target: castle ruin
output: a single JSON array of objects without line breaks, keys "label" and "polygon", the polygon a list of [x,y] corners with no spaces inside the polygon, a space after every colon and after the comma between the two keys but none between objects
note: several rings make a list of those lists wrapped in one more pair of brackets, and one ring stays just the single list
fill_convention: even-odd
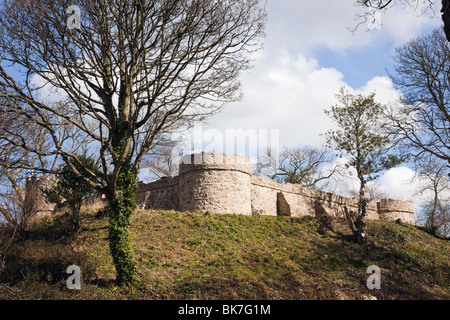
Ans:
[{"label": "castle ruin", "polygon": [[[344,205],[356,211],[358,200],[344,197],[318,190],[310,189],[297,184],[282,184],[263,176],[252,174],[251,160],[246,156],[213,152],[204,152],[183,157],[179,169],[179,175],[172,178],[164,178],[150,183],[140,182],[136,194],[136,202],[139,209],[171,210],[180,211],[227,214],[282,216],[298,217],[303,216],[316,216],[315,203],[322,202],[336,217],[344,217]],[[404,201],[389,199],[384,199],[379,202],[372,202],[368,204],[368,219],[395,220],[399,219],[403,222],[414,224],[414,210],[413,201]]]},{"label": "castle ruin", "polygon": [[[297,184],[282,184],[263,176],[252,174],[252,166],[249,158],[245,156],[212,152],[205,152],[186,156],[182,159],[178,176],[171,178],[164,178],[155,182],[147,183],[140,182],[136,197],[139,208],[144,209],[155,209],[230,214],[282,216],[298,217],[303,216],[315,216],[315,203],[319,201],[326,205],[337,217],[344,217],[344,206],[346,205],[351,209],[357,209],[357,199],[352,199],[319,190],[310,189]],[[379,202],[371,202],[368,206],[368,219],[396,220],[400,218],[403,222],[414,224],[414,208],[413,201],[403,201],[388,199],[384,199]]]},{"label": "castle ruin", "polygon": [[36,176],[29,176],[26,181],[25,188],[25,198],[24,209],[28,216],[41,217],[51,214],[55,210],[55,205],[49,202],[45,197],[42,190],[47,189],[51,187],[53,183],[49,176],[38,177]]}]

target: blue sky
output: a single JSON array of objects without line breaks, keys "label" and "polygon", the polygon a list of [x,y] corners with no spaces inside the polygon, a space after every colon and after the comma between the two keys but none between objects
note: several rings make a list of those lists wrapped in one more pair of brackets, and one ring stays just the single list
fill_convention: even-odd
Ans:
[{"label": "blue sky", "polygon": [[322,67],[327,68],[334,68],[340,71],[344,76],[343,80],[350,86],[354,88],[359,88],[364,86],[367,82],[369,80],[377,76],[388,76],[386,69],[392,72],[392,66],[394,63],[391,50],[393,46],[392,42],[387,41],[381,45],[372,44],[359,49],[350,49],[343,52],[336,52],[328,48],[324,48],[316,50],[313,56],[317,59]]}]

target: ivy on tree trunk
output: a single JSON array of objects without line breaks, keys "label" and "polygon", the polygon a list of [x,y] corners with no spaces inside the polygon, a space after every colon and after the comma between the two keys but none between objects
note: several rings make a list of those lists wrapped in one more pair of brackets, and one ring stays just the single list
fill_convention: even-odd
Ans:
[{"label": "ivy on tree trunk", "polygon": [[116,270],[118,283],[125,285],[131,285],[135,279],[136,267],[133,261],[133,252],[130,240],[130,223],[131,216],[136,206],[135,200],[135,196],[137,185],[137,173],[133,171],[129,163],[123,166],[117,182],[117,194],[109,200],[109,212],[108,216],[109,224],[109,242],[110,250]]}]

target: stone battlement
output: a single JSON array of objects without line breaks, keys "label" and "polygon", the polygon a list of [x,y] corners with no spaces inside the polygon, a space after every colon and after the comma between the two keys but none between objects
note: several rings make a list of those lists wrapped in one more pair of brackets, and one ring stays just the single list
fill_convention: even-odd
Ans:
[{"label": "stone battlement", "polygon": [[[169,179],[163,179],[147,184],[142,184],[138,190],[137,204],[142,209],[171,209],[181,211],[191,211],[252,215],[279,215],[296,217],[309,215],[315,216],[315,202],[320,201],[332,210],[336,216],[344,217],[344,204],[351,209],[357,209],[357,199],[348,198],[319,190],[309,189],[297,184],[282,184],[263,176],[251,175],[251,163],[249,157],[212,152],[204,152],[183,157],[180,166],[180,176]],[[388,199],[384,199],[377,203],[373,202],[368,204],[368,219],[374,219],[393,220],[400,219],[404,222],[414,224],[414,209],[412,201],[403,201]]]},{"label": "stone battlement", "polygon": [[233,171],[245,173],[249,175],[251,174],[252,168],[251,162],[249,158],[245,156],[232,154],[227,154],[215,152],[210,152],[206,153],[202,153],[184,156],[181,160],[179,171],[181,175],[190,172],[194,171],[209,170],[216,170]]},{"label": "stone battlement", "polygon": [[[295,217],[316,215],[315,203],[321,202],[333,212],[335,216],[344,217],[344,206],[346,205],[351,209],[357,209],[357,199],[348,198],[319,190],[309,189],[297,184],[282,184],[263,176],[253,175],[250,159],[244,156],[214,152],[204,152],[183,157],[180,164],[179,176],[171,178],[165,178],[149,183],[140,182],[136,194],[136,202],[139,209],[152,209],[215,213],[224,214],[261,215],[274,216],[278,215]],[[377,203],[368,203],[368,219],[396,220],[400,218],[403,222],[414,224],[414,207],[412,201],[404,201],[389,199],[384,199]]]}]

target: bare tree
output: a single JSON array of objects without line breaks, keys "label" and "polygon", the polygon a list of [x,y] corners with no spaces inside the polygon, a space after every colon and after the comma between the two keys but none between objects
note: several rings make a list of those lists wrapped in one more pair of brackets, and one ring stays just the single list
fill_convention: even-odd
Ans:
[{"label": "bare tree", "polygon": [[300,146],[296,147],[286,147],[281,150],[278,161],[271,158],[279,154],[270,149],[265,151],[261,163],[268,163],[273,167],[277,166],[279,168],[268,177],[282,183],[287,183],[300,184],[309,188],[326,188],[326,182],[336,171],[338,167],[334,167],[329,171],[322,171],[324,166],[331,163],[333,159],[332,155],[328,152],[326,148],[310,146]]},{"label": "bare tree", "polygon": [[253,168],[253,174],[264,175],[274,180],[279,169],[280,154],[280,150],[277,148],[267,146],[258,151],[256,163]]},{"label": "bare tree", "polygon": [[422,204],[423,224],[434,233],[440,233],[448,236],[450,232],[450,180],[445,173],[446,167],[446,163],[438,158],[429,155],[428,157],[422,159],[416,163],[416,169],[417,173],[415,179],[418,183],[419,186],[416,192],[418,195],[427,196],[428,199]]},{"label": "bare tree", "polygon": [[444,23],[444,30],[446,37],[447,40],[450,41],[450,1],[448,0],[442,0],[442,6],[440,12],[441,10],[442,15],[442,19]]},{"label": "bare tree", "polygon": [[432,33],[426,36],[416,38],[405,45],[396,49],[394,60],[396,61],[395,72],[391,77],[394,84],[404,94],[400,105],[392,108],[388,115],[392,122],[393,132],[400,141],[404,142],[407,148],[413,150],[413,154],[416,158],[429,154],[448,162],[450,158],[450,82],[449,78],[450,66],[450,50],[449,45],[441,29],[435,29]]},{"label": "bare tree", "polygon": [[[402,4],[411,7],[416,7],[421,3],[427,6],[427,8],[428,8],[432,9],[433,5],[438,1],[436,0],[356,0],[356,4],[360,6],[382,10],[387,9],[391,6]],[[444,8],[445,7],[444,0],[442,4]]]},{"label": "bare tree", "polygon": [[[27,178],[31,172],[21,167],[22,164],[31,165],[38,163],[43,159],[31,153],[8,142],[3,141],[0,145],[1,152],[0,155],[0,216],[9,226],[14,228],[20,232],[27,228],[30,220],[36,213],[28,200],[34,196],[30,194],[31,190],[27,190],[26,185]],[[0,109],[0,134],[9,140],[14,138],[6,133],[13,131],[18,135],[27,140],[29,144],[33,144],[37,148],[44,150],[46,146],[45,138],[42,134],[42,130],[35,126],[25,126],[14,121],[5,111],[2,106]],[[51,165],[46,162],[45,165]]]},{"label": "bare tree", "polygon": [[177,147],[178,141],[170,140],[166,135],[162,135],[160,139],[153,145],[146,156],[144,156],[142,163],[141,168],[144,168],[151,174],[155,177],[160,179],[166,177],[173,177],[178,175],[178,165],[179,165],[176,161],[179,155],[173,153],[178,151]]},{"label": "bare tree", "polygon": [[12,171],[1,167],[0,173],[1,175],[0,204],[0,219],[4,220],[8,224],[15,227],[19,230],[24,230],[27,228],[30,218],[32,218],[34,212],[33,212],[26,207],[26,200],[25,177],[21,176],[20,177],[21,171],[17,170]]},{"label": "bare tree", "polygon": [[[79,178],[105,194],[110,203],[109,220],[109,235],[110,249],[116,269],[118,282],[122,284],[132,284],[136,272],[129,237],[130,216],[135,208],[135,194],[138,170],[142,160],[160,134],[181,123],[187,126],[194,120],[204,119],[222,108],[225,103],[237,100],[241,97],[239,78],[240,71],[252,67],[254,51],[260,49],[266,16],[260,0],[234,0],[230,1],[208,0],[77,0],[78,10],[66,12],[73,2],[65,0],[5,0],[0,11],[0,96],[7,100],[8,110],[16,120],[25,124],[32,123],[44,129],[52,146],[51,151],[41,152],[24,141],[18,142],[20,135],[10,132],[15,138],[8,142],[45,158],[59,156]],[[70,150],[80,137],[87,143],[101,165],[102,173],[98,175],[83,166],[77,154]],[[42,90],[58,90],[60,99],[57,103],[42,94]],[[35,165],[21,167],[47,172],[52,170]],[[74,163],[81,166],[83,170],[78,170]],[[75,134],[69,128],[76,128]]]},{"label": "bare tree", "polygon": [[[373,202],[377,202],[381,200],[381,199],[385,199],[389,197],[386,191],[381,188],[378,184],[374,183],[368,183],[366,186],[366,197],[368,201]],[[352,198],[358,198],[359,194],[359,190],[355,188],[351,187],[350,186],[348,192]]]},{"label": "bare tree", "polygon": [[[29,225],[30,220],[35,216],[36,212],[35,200],[43,195],[41,191],[37,185],[33,187],[27,186],[27,179],[36,174],[32,170],[26,169],[29,167],[39,166],[46,168],[50,171],[58,171],[60,167],[60,162],[57,156],[50,158],[41,157],[40,153],[44,153],[48,151],[50,147],[44,129],[34,124],[30,123],[26,125],[15,120],[11,113],[7,109],[7,103],[3,103],[0,107],[0,134],[3,138],[0,141],[0,216],[10,226],[17,229],[18,232],[25,230]],[[39,150],[39,153],[33,153],[24,148],[20,147],[26,141],[27,145]],[[72,148],[77,148],[83,141],[78,141]],[[48,178],[54,179],[56,177],[52,176]]]},{"label": "bare tree", "polygon": [[[423,14],[426,11],[432,11],[434,14],[434,7],[438,0],[356,0],[355,3],[358,6],[369,9],[365,14],[361,14],[357,15],[358,19],[363,19],[363,23],[370,21],[374,19],[374,15],[377,10],[383,11],[388,9],[396,5],[400,5],[416,9],[420,4],[424,4]],[[450,0],[441,0],[441,9],[440,9],[442,20],[444,24],[444,30],[447,40],[450,41]]]}]

